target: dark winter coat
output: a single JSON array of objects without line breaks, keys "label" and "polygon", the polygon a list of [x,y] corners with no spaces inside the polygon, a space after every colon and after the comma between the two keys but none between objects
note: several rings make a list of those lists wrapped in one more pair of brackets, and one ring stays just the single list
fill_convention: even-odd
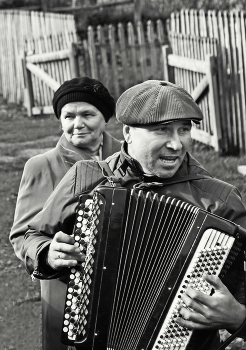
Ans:
[{"label": "dark winter coat", "polygon": [[[55,288],[59,285],[59,292],[61,297],[61,284],[59,280],[66,279],[64,270],[64,275],[61,279],[55,270],[50,270],[44,265],[43,256],[56,232],[60,230],[68,234],[72,233],[79,196],[84,192],[93,190],[103,179],[101,170],[97,163],[93,161],[85,162],[81,161],[75,164],[62,180],[45,205],[43,210],[30,223],[30,229],[26,235],[22,249],[22,253],[25,258],[26,267],[30,274],[34,273],[38,278],[51,279],[49,286],[54,288],[46,289],[47,304],[53,297],[56,301],[56,311],[57,315],[64,309],[65,284],[63,290],[63,300],[59,298],[58,306],[58,295],[54,296]],[[238,191],[234,186],[213,178],[188,152],[178,172],[171,179],[163,180],[163,185],[152,187],[155,192],[183,200],[217,215],[232,221],[246,228],[246,211]],[[121,183],[123,187],[131,188],[138,183],[142,184],[147,183],[160,182],[160,179],[153,177],[144,177],[134,159],[130,158],[122,146],[122,150],[106,160],[111,170],[115,173],[116,177],[122,177]],[[201,331],[196,342],[189,348],[202,350],[215,349],[211,345],[217,331]],[[230,287],[233,293],[237,295],[239,302],[244,303],[244,294],[239,287],[238,273],[236,269],[231,276]],[[51,324],[50,327],[56,327],[61,329],[61,318],[57,316],[57,325]],[[199,175],[200,179],[190,180],[193,175]]]}]

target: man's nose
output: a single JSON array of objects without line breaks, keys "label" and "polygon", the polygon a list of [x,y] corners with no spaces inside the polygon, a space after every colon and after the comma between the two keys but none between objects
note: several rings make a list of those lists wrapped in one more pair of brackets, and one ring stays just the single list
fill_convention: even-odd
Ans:
[{"label": "man's nose", "polygon": [[178,134],[175,134],[170,137],[170,138],[166,143],[166,147],[169,148],[170,148],[174,150],[181,150],[183,146],[181,142]]},{"label": "man's nose", "polygon": [[74,122],[74,127],[77,128],[83,128],[85,126],[84,122],[84,118],[81,116],[76,116]]}]

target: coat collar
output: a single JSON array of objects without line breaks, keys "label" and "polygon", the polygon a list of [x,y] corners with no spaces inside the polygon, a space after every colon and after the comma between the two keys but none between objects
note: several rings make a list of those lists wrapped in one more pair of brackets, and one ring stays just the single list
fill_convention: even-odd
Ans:
[{"label": "coat collar", "polygon": [[[138,177],[145,182],[160,182],[164,183],[168,180],[166,178],[162,178],[155,176],[146,176],[142,171],[138,162],[128,155],[127,150],[127,144],[125,141],[123,145],[122,145],[120,157],[121,165],[120,167],[125,174],[126,171],[131,172],[133,176]],[[185,176],[195,174],[211,176],[206,170],[191,154],[187,152],[183,162],[178,170],[172,178],[173,180],[185,177]]]},{"label": "coat collar", "polygon": [[[56,147],[59,153],[64,160],[66,167],[69,168],[78,161],[83,160],[89,160],[93,158],[85,151],[81,148],[76,147],[72,145],[72,144],[68,142],[64,134],[62,134],[58,142]],[[102,158],[104,159],[120,149],[120,147],[121,143],[106,132],[103,132],[103,139]]]},{"label": "coat collar", "polygon": [[81,160],[86,160],[91,159],[91,158],[88,153],[87,153],[82,149],[74,146],[70,143],[67,140],[64,134],[63,133],[59,140],[56,147],[57,147],[58,151],[69,167],[70,167],[78,161]]}]

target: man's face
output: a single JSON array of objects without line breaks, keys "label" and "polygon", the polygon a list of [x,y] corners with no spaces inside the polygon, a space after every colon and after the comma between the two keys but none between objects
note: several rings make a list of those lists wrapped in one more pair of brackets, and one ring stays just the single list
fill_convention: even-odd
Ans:
[{"label": "man's face", "polygon": [[63,106],[61,110],[60,122],[61,122],[64,133],[68,141],[75,146],[81,148],[90,149],[94,147],[101,142],[101,135],[105,128],[105,120],[101,112],[94,106],[86,102],[72,102]]},{"label": "man's face", "polygon": [[176,121],[161,125],[152,125],[140,127],[133,127],[124,125],[123,131],[125,139],[128,144],[128,152],[131,157],[138,161],[141,166],[144,173],[154,175],[163,178],[170,178],[177,172],[184,158],[186,153],[189,149],[191,144],[191,122],[187,120],[183,120],[181,121]]}]

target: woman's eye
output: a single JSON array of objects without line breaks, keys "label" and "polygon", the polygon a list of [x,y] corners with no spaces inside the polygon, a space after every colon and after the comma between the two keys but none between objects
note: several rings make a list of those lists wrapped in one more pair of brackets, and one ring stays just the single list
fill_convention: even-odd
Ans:
[{"label": "woman's eye", "polygon": [[96,116],[96,114],[92,112],[89,112],[82,115],[85,117],[92,117]]}]

